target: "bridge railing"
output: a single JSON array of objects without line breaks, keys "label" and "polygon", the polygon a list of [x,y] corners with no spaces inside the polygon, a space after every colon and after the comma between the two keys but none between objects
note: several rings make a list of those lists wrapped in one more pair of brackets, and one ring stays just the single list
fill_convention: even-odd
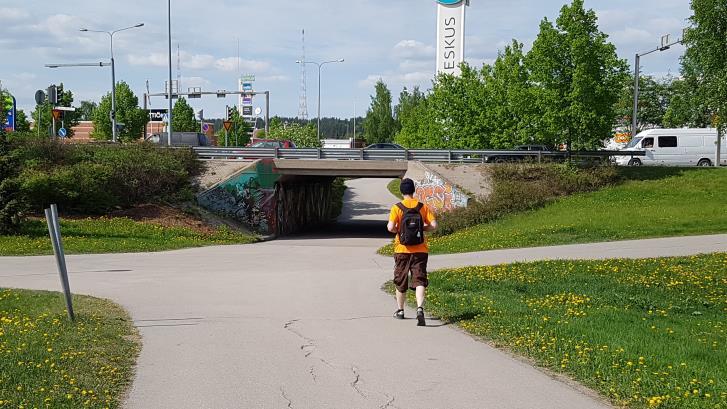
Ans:
[{"label": "bridge railing", "polygon": [[210,147],[193,147],[194,152],[202,159],[214,160],[290,159],[295,160],[353,160],[404,161],[409,160],[432,163],[488,163],[527,159],[534,161],[555,161],[567,159],[569,155],[574,158],[589,159],[606,159],[616,156],[638,157],[645,156],[645,151],[580,151],[576,152],[550,151],[518,151],[496,150],[404,150],[315,148],[297,149]]}]

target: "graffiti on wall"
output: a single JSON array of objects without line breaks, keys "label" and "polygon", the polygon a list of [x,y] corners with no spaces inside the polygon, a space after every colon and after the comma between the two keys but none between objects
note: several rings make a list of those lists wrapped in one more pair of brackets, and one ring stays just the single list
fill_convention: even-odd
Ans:
[{"label": "graffiti on wall", "polygon": [[459,189],[436,174],[426,170],[424,179],[420,181],[415,181],[416,188],[415,197],[419,201],[424,203],[436,213],[440,213],[467,206],[469,198]]},{"label": "graffiti on wall", "polygon": [[276,183],[279,178],[272,163],[261,161],[254,166],[217,186],[199,195],[198,200],[200,205],[214,212],[242,223],[258,233],[266,235],[276,234],[277,222]]}]

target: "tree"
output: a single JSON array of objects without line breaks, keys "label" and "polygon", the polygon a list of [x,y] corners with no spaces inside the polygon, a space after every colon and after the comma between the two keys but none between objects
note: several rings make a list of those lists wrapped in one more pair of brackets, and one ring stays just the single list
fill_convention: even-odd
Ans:
[{"label": "tree", "polygon": [[679,79],[672,82],[670,88],[670,102],[664,116],[663,124],[665,127],[676,128],[685,127],[704,128],[711,125],[710,111],[706,105],[705,100],[700,96],[698,80],[692,76],[686,76],[682,79]]},{"label": "tree", "polygon": [[365,138],[369,144],[378,143],[391,142],[397,131],[397,125],[392,112],[392,98],[391,93],[383,81],[379,80],[376,84],[375,89],[375,96],[371,96],[371,105],[368,111],[363,125]]},{"label": "tree", "polygon": [[290,140],[299,148],[317,148],[321,146],[320,142],[317,136],[316,126],[312,123],[305,125],[296,122],[290,123],[284,123],[278,118],[274,118],[271,122],[269,135],[267,137],[271,139],[282,140]]},{"label": "tree", "polygon": [[498,56],[492,68],[492,73],[485,85],[489,99],[488,114],[487,119],[490,124],[491,134],[489,138],[489,148],[512,149],[515,145],[530,143],[547,143],[538,131],[539,117],[532,103],[534,96],[533,88],[530,82],[530,74],[525,65],[525,56],[523,52],[523,44],[514,39]]},{"label": "tree", "polygon": [[615,106],[624,83],[627,79],[627,63],[617,57],[615,46],[607,41],[608,37],[598,29],[596,13],[592,10],[585,11],[583,0],[573,0],[572,4],[563,7],[555,25],[546,18],[541,22],[540,31],[525,61],[531,73],[531,80],[535,87],[535,99],[542,121],[537,125],[541,139],[552,145],[567,141],[570,148],[593,148],[601,146],[603,141],[611,136],[616,114]]},{"label": "tree", "polygon": [[173,107],[172,122],[174,132],[200,132],[200,127],[196,119],[194,110],[187,102],[185,98],[179,98]]},{"label": "tree", "polygon": [[704,106],[709,113],[714,116],[714,124],[723,131],[727,130],[727,24],[727,0],[692,0],[691,5],[694,14],[690,19],[692,26],[686,30],[684,40],[687,50],[682,61],[682,70],[687,82],[696,85],[696,95],[704,100]]},{"label": "tree", "polygon": [[78,119],[81,121],[92,121],[94,112],[98,106],[95,102],[91,101],[81,101],[79,106],[76,111],[78,114]]},{"label": "tree", "polygon": [[[7,140],[7,135],[4,126],[0,126],[0,235],[12,234],[18,232],[23,212],[25,208],[19,180],[16,178],[19,167],[16,158],[10,154],[10,145]],[[6,114],[3,109],[0,109],[0,124],[4,125],[6,120]],[[0,88],[0,101],[4,101],[5,92]]]},{"label": "tree", "polygon": [[[124,142],[133,141],[141,138],[145,127],[149,120],[147,112],[138,106],[138,99],[134,94],[126,82],[119,82],[116,86],[116,115],[117,123],[124,124],[118,132],[118,137],[120,142]],[[101,100],[100,104],[93,114],[94,130],[92,134],[93,138],[99,140],[112,140],[112,129],[110,116],[111,108],[111,93],[107,93]]]},{"label": "tree", "polygon": [[30,124],[25,113],[21,108],[16,111],[15,124],[15,132],[30,132]]},{"label": "tree", "polygon": [[[53,106],[47,101],[37,105],[33,113],[33,118],[36,122],[35,126],[40,129],[41,134],[48,135],[52,135],[52,127],[53,119],[52,112]],[[60,121],[56,121],[56,132],[63,126],[67,129],[67,136],[72,138],[74,133],[72,128],[79,124],[79,113],[74,111],[63,111]],[[72,91],[65,89],[62,82],[59,87],[61,90],[59,93],[57,106],[72,108],[74,100]]]},{"label": "tree", "polygon": [[236,108],[229,119],[233,124],[229,132],[229,146],[245,146],[250,142],[251,138],[252,127],[245,118],[240,115]]},{"label": "tree", "polygon": [[616,106],[617,124],[619,127],[635,135],[644,130],[663,127],[666,114],[671,102],[672,96],[672,88],[675,81],[673,78],[667,78],[660,80],[655,79],[650,76],[641,76],[639,82],[639,107],[637,127],[635,133],[632,129],[634,83],[633,78],[632,74],[624,84],[619,99]]}]

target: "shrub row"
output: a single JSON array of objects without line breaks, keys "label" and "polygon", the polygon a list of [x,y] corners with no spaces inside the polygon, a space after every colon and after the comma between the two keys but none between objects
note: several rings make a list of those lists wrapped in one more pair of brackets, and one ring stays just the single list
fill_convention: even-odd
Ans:
[{"label": "shrub row", "polygon": [[65,211],[94,215],[106,213],[112,209],[129,207],[138,204],[166,200],[171,201],[191,195],[192,177],[200,173],[202,165],[188,149],[167,149],[145,144],[123,146],[105,145],[68,145],[46,140],[15,142],[12,153],[22,169],[17,177],[25,200],[31,211],[37,212],[54,202]]},{"label": "shrub row", "polygon": [[600,166],[583,168],[566,164],[505,164],[492,167],[493,192],[486,200],[475,199],[471,201],[468,207],[459,209],[440,215],[439,220],[439,229],[435,232],[434,236],[445,236],[465,228],[492,221],[511,213],[525,211],[541,207],[556,198],[576,193],[593,191],[618,182],[619,178],[617,169],[611,166]]}]

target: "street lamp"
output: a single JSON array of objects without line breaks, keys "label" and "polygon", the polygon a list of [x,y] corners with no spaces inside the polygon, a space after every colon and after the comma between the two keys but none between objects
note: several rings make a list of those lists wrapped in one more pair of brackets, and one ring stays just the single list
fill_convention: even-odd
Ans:
[{"label": "street lamp", "polygon": [[113,37],[116,33],[130,29],[143,27],[145,23],[139,23],[139,24],[132,26],[119,29],[112,31],[108,31],[90,30],[86,28],[81,28],[80,31],[83,32],[104,33],[109,35],[110,39],[111,60],[112,82],[112,106],[110,115],[112,124],[112,140],[115,144],[117,141],[117,135],[116,112],[115,89],[116,85],[115,76],[115,64],[113,48]]},{"label": "street lamp", "polygon": [[334,63],[342,63],[346,60],[343,59],[327,61],[321,63],[309,61],[305,61],[297,60],[296,63],[299,64],[312,64],[318,66],[318,96],[317,131],[317,135],[319,142],[321,138],[320,131],[320,127],[321,113],[320,109],[321,103],[321,69],[323,65]]},{"label": "street lamp", "polygon": [[683,39],[678,40],[669,44],[669,35],[664,35],[661,40],[661,46],[652,50],[642,53],[637,53],[635,56],[635,72],[634,97],[632,121],[632,137],[636,136],[638,117],[639,89],[640,75],[640,61],[641,57],[657,52],[662,52],[670,49],[672,46],[683,43]]}]

